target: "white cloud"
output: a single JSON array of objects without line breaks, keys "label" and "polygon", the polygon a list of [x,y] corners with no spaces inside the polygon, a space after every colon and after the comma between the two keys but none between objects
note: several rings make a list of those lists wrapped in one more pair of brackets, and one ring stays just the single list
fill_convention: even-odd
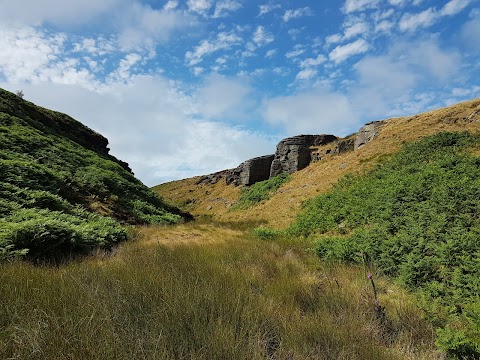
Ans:
[{"label": "white cloud", "polygon": [[406,4],[407,0],[388,0],[388,1],[391,5],[398,6],[402,6]]},{"label": "white cloud", "polygon": [[280,126],[285,129],[286,133],[293,135],[305,133],[313,134],[324,133],[334,133],[337,135],[344,135],[351,130],[358,118],[352,109],[350,102],[346,96],[336,93],[328,92],[321,90],[314,90],[290,96],[282,96],[273,98],[266,101],[264,105],[263,115],[265,120],[269,123],[275,126]]},{"label": "white cloud", "polygon": [[387,20],[383,20],[375,25],[375,32],[389,32],[393,27],[394,29],[395,24],[394,22]]},{"label": "white cloud", "polygon": [[164,5],[164,9],[168,11],[169,10],[173,10],[177,8],[179,4],[178,0],[170,0]]},{"label": "white cloud", "polygon": [[343,39],[346,40],[350,39],[362,34],[367,35],[369,31],[369,25],[365,22],[359,22],[351,25],[345,28],[344,35]]},{"label": "white cloud", "polygon": [[258,26],[253,36],[253,40],[257,46],[263,46],[273,42],[275,38],[274,38],[273,34],[266,31],[264,27],[262,26]]},{"label": "white cloud", "polygon": [[272,50],[268,50],[265,55],[265,57],[270,58],[274,57],[277,53],[277,50],[275,49],[270,49]]},{"label": "white cloud", "polygon": [[293,19],[295,19],[307,16],[311,16],[313,15],[313,11],[308,7],[303,7],[305,8],[292,9],[286,10],[282,18],[284,22],[287,22]]},{"label": "white cloud", "polygon": [[315,78],[318,74],[318,70],[310,68],[308,68],[301,70],[296,76],[296,80],[298,81],[305,80],[309,80]]},{"label": "white cloud", "polygon": [[216,4],[214,13],[212,17],[215,18],[219,18],[228,16],[230,12],[238,11],[241,7],[242,9],[242,4],[236,1],[232,0],[221,0],[216,3]]},{"label": "white cloud", "polygon": [[342,10],[346,13],[350,13],[362,11],[373,8],[376,8],[380,2],[380,0],[346,0]]},{"label": "white cloud", "polygon": [[213,0],[187,0],[187,4],[189,11],[200,14],[201,15],[206,15],[206,14],[211,8],[213,4]]},{"label": "white cloud", "polygon": [[[351,91],[350,97],[359,114],[368,114],[372,117],[383,116],[394,116],[419,112],[436,104],[437,96],[423,96],[418,99],[419,89],[447,83],[453,85],[461,67],[461,55],[452,49],[442,49],[436,39],[431,39],[412,42],[400,41],[393,45],[386,54],[379,56],[367,56],[353,66],[358,76],[358,81]],[[417,49],[422,49],[421,53]]]},{"label": "white cloud", "polygon": [[337,33],[335,34],[334,34],[327,36],[326,41],[326,45],[329,45],[335,43],[341,42],[343,38],[342,34]]},{"label": "white cloud", "polygon": [[286,58],[290,59],[295,58],[304,53],[305,53],[304,45],[298,44],[296,45],[295,45],[293,50],[285,54]]},{"label": "white cloud", "polygon": [[399,23],[399,27],[401,31],[414,31],[420,27],[428,27],[432,25],[436,21],[438,16],[434,8],[429,8],[416,14],[407,13],[403,15]]},{"label": "white cloud", "polygon": [[431,7],[419,13],[411,14],[413,13],[408,13],[404,14],[400,20],[399,26],[401,31],[414,31],[418,28],[424,27],[428,27],[432,25],[436,22],[442,17],[447,16],[451,16],[455,15],[467,7],[471,2],[471,0],[451,0],[447,3],[438,11],[435,8]]},{"label": "white cloud", "polygon": [[121,7],[128,1],[124,0],[105,0],[101,1],[95,0],[84,0],[80,1],[66,0],[51,0],[47,1],[27,0],[17,1],[19,0],[1,0],[0,5],[1,9],[0,14],[1,23],[8,24],[15,22],[22,25],[41,25],[47,23],[64,26],[78,25],[94,21],[96,17],[115,10],[116,8]]},{"label": "white cloud", "polygon": [[452,0],[445,4],[444,6],[440,11],[440,15],[445,16],[449,16],[454,15],[458,13],[467,7],[471,2],[471,0]]},{"label": "white cloud", "polygon": [[466,47],[471,49],[475,51],[480,51],[480,10],[472,11],[470,16],[470,20],[465,23],[462,28],[461,33],[461,37]]},{"label": "white cloud", "polygon": [[205,79],[205,83],[198,93],[198,107],[199,111],[205,118],[226,120],[226,118],[237,120],[242,120],[244,111],[247,111],[249,95],[252,91],[251,87],[244,81],[229,78],[216,74],[211,74]]},{"label": "white cloud", "polygon": [[244,41],[241,37],[234,33],[221,32],[217,34],[215,40],[202,40],[199,45],[195,47],[194,51],[186,51],[185,58],[190,66],[192,66],[202,62],[204,57],[215,52],[225,49],[229,49],[233,46],[239,45]]},{"label": "white cloud", "polygon": [[368,51],[370,47],[368,43],[363,39],[359,39],[355,41],[346,45],[338,46],[331,51],[329,55],[329,59],[337,64],[341,63],[350,57],[356,55],[364,53]]},{"label": "white cloud", "polygon": [[122,14],[123,20],[119,32],[119,42],[121,47],[125,50],[146,46],[153,47],[156,42],[165,42],[169,40],[174,32],[180,29],[187,28],[195,23],[192,18],[180,11],[168,10],[163,9],[157,10],[153,9],[149,6],[142,5],[138,3],[134,3],[126,12]]},{"label": "white cloud", "polygon": [[259,15],[257,16],[262,16],[271,12],[277,9],[280,9],[282,5],[274,3],[268,3],[270,4],[260,5],[259,8]]},{"label": "white cloud", "polygon": [[327,60],[325,56],[321,54],[320,54],[316,57],[318,58],[308,58],[300,62],[300,66],[301,68],[305,68],[314,67],[320,65],[326,61]]}]

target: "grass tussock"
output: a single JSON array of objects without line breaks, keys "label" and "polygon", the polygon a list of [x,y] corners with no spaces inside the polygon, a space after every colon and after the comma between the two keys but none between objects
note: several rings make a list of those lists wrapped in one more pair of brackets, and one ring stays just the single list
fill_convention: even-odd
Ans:
[{"label": "grass tussock", "polygon": [[274,242],[254,240],[239,227],[216,227],[211,224],[187,225],[175,227],[142,228],[137,233],[137,240],[122,246],[114,256],[97,257],[56,267],[36,267],[28,263],[18,261],[0,266],[0,358],[27,359],[432,359],[439,358],[434,348],[432,330],[412,301],[404,292],[381,279],[377,279],[380,302],[386,307],[386,319],[380,319],[373,307],[373,296],[363,268],[333,264],[325,267],[311,254],[304,251],[305,244],[285,239]]}]

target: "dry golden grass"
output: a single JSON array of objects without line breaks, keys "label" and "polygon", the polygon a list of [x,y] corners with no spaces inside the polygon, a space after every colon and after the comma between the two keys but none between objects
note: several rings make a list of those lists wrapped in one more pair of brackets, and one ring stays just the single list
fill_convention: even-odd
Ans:
[{"label": "dry golden grass", "polygon": [[385,308],[386,320],[380,321],[373,307],[372,290],[363,267],[320,262],[314,254],[305,250],[309,243],[284,238],[273,242],[255,239],[247,232],[230,224],[219,225],[197,223],[170,227],[141,228],[136,241],[124,243],[111,257],[95,257],[65,264],[59,267],[37,267],[25,262],[0,264],[0,358],[21,359],[274,359],[282,360],[377,359],[414,359],[437,360],[442,356],[435,348],[432,328],[404,290],[375,275],[380,301]]},{"label": "dry golden grass", "polygon": [[[230,205],[238,200],[240,189],[233,186],[227,186],[223,180],[214,185],[194,185],[197,178],[182,180],[157,186],[154,190],[164,198],[171,201],[196,215],[210,215],[221,221],[261,221],[278,228],[286,228],[294,219],[296,215],[300,210],[302,202],[328,190],[345,174],[365,171],[379,160],[398,151],[404,143],[414,141],[420,138],[431,135],[440,131],[462,131],[466,130],[476,132],[480,130],[480,98],[474,100],[412,116],[388,119],[377,138],[357,151],[336,155],[327,156],[322,160],[292,175],[292,180],[286,184],[269,200],[249,209],[241,211],[229,211]],[[185,205],[189,198],[196,201]]]}]

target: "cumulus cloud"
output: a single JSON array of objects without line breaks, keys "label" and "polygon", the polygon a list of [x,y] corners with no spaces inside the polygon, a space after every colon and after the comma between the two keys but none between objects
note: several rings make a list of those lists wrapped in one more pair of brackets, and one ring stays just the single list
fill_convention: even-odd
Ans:
[{"label": "cumulus cloud", "polygon": [[471,0],[452,0],[447,3],[444,6],[440,11],[440,15],[443,16],[449,16],[454,15],[458,13],[467,7],[471,2]]},{"label": "cumulus cloud", "polygon": [[377,7],[381,0],[346,0],[343,7],[343,11],[348,14],[349,13],[364,11],[368,9],[375,8]]},{"label": "cumulus cloud", "polygon": [[420,27],[428,27],[432,25],[436,21],[438,17],[438,13],[433,8],[429,8],[421,12],[414,14],[408,13],[404,14],[400,20],[399,27],[401,31],[414,31]]},{"label": "cumulus cloud", "polygon": [[442,49],[436,39],[411,42],[400,41],[389,48],[386,54],[377,56],[368,56],[359,61],[354,67],[358,77],[356,85],[352,88],[350,96],[355,107],[361,113],[373,116],[392,116],[420,111],[437,104],[435,96],[424,96],[420,99],[416,97],[422,88],[438,84],[454,83],[456,77],[461,66],[461,56],[457,51],[450,49]]},{"label": "cumulus cloud", "polygon": [[105,0],[101,1],[95,0],[85,0],[81,1],[69,0],[51,0],[47,1],[27,0],[20,1],[16,0],[2,0],[0,3],[1,10],[0,15],[0,19],[3,24],[15,22],[19,25],[41,25],[47,23],[61,26],[70,25],[78,25],[94,21],[96,17],[105,14],[130,2],[127,0]]},{"label": "cumulus cloud", "polygon": [[202,15],[206,15],[206,14],[211,8],[213,4],[213,0],[187,0],[187,4],[189,11]]},{"label": "cumulus cloud", "polygon": [[261,5],[259,7],[259,12],[258,16],[262,16],[267,14],[277,9],[281,9],[281,5],[276,3],[272,3],[272,2],[267,4]]},{"label": "cumulus cloud", "polygon": [[439,10],[435,8],[431,7],[419,13],[407,13],[403,15],[400,21],[399,26],[400,30],[405,31],[414,31],[418,28],[431,26],[441,18],[445,16],[452,16],[457,14],[466,8],[471,2],[471,0],[451,0],[447,3]]},{"label": "cumulus cloud", "polygon": [[194,19],[180,11],[175,10],[166,10],[165,8],[157,10],[151,8],[150,6],[135,3],[131,5],[128,11],[122,14],[122,20],[119,25],[119,42],[122,49],[127,50],[144,46],[148,46],[153,47],[156,42],[165,42],[169,40],[174,32],[180,29],[184,29],[193,25]]},{"label": "cumulus cloud", "polygon": [[242,4],[239,2],[232,0],[221,0],[216,3],[216,4],[214,13],[212,17],[215,18],[219,18],[228,16],[230,13],[238,10],[242,8]]},{"label": "cumulus cloud", "polygon": [[465,23],[462,27],[461,32],[461,37],[463,41],[467,48],[473,49],[475,51],[480,51],[480,10],[472,12],[470,16],[470,20]]},{"label": "cumulus cloud", "polygon": [[306,80],[310,80],[314,78],[318,75],[318,70],[311,68],[306,68],[302,70],[296,75],[296,80],[299,81]]},{"label": "cumulus cloud", "polygon": [[341,63],[350,57],[367,52],[370,47],[368,43],[363,39],[359,39],[343,46],[338,46],[331,51],[329,55],[329,59],[337,64]]},{"label": "cumulus cloud", "polygon": [[189,66],[192,66],[202,62],[204,57],[208,55],[221,50],[228,49],[234,46],[239,45],[243,42],[243,39],[238,35],[232,32],[219,32],[214,39],[210,40],[202,40],[199,45],[197,45],[193,51],[186,51],[185,58]]},{"label": "cumulus cloud", "polygon": [[291,20],[307,16],[311,16],[313,15],[313,11],[308,7],[303,7],[305,8],[292,9],[286,10],[282,18],[284,22],[288,22]]},{"label": "cumulus cloud", "polygon": [[285,56],[286,58],[291,59],[295,59],[306,51],[303,45],[302,44],[298,44],[294,46],[293,50],[286,53]]},{"label": "cumulus cloud", "polygon": [[319,90],[313,90],[294,95],[276,97],[266,101],[264,105],[263,115],[265,120],[272,125],[276,126],[280,126],[289,134],[314,133],[335,133],[339,135],[345,135],[358,125],[356,116],[347,97],[341,94]]},{"label": "cumulus cloud", "polygon": [[249,97],[252,91],[251,87],[243,80],[232,79],[218,74],[212,74],[207,76],[203,85],[198,94],[198,111],[205,117],[211,119],[221,119],[225,120],[242,118],[242,113],[246,112],[248,107]]},{"label": "cumulus cloud", "polygon": [[257,46],[263,46],[273,42],[275,38],[273,34],[266,31],[264,27],[262,26],[258,26],[253,36],[253,40]]}]

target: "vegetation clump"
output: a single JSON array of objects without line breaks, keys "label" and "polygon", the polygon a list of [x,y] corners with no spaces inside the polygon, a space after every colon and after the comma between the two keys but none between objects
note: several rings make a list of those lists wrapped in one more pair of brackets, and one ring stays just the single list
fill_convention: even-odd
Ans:
[{"label": "vegetation clump", "polygon": [[365,259],[357,254],[362,254],[382,271],[418,293],[424,306],[437,326],[438,344],[453,358],[475,359],[480,357],[480,241],[480,158],[468,152],[468,148],[480,144],[480,136],[466,132],[454,133],[443,132],[405,146],[402,151],[377,166],[374,170],[362,176],[347,176],[330,192],[309,201],[290,229],[293,234],[318,238],[316,252],[320,257],[362,263]]},{"label": "vegetation clump", "polygon": [[149,189],[134,177],[127,165],[108,154],[108,140],[66,115],[38,107],[16,95],[0,89],[0,260],[14,256],[27,254],[33,258],[55,256],[101,247],[107,248],[126,238],[126,229],[119,224],[177,223],[185,216],[179,210],[165,204]]},{"label": "vegetation clump", "polygon": [[291,177],[290,174],[280,174],[268,180],[263,181],[256,183],[249,187],[243,188],[238,202],[233,209],[246,209],[255,205],[261,202],[269,199],[273,193],[277,190],[284,184],[289,181]]}]

